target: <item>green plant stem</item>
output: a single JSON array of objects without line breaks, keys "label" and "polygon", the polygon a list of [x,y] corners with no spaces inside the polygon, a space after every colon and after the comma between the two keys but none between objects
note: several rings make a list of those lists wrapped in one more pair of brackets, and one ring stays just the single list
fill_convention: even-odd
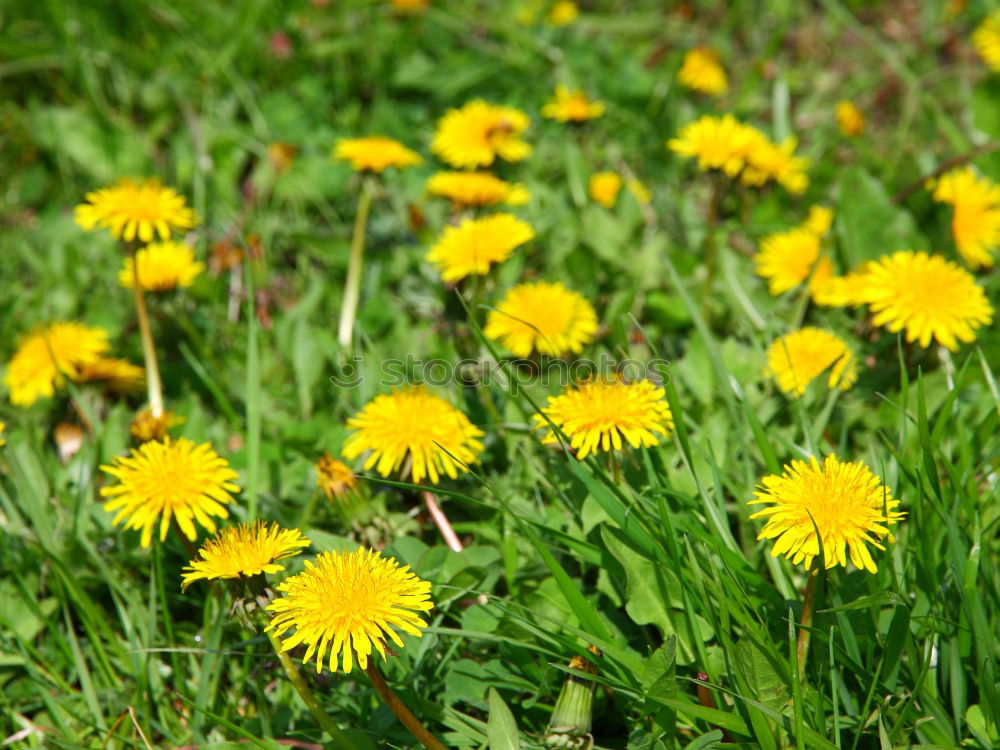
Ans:
[{"label": "green plant stem", "polygon": [[363,255],[368,219],[373,192],[368,178],[362,178],[358,205],[352,237],[348,270],[345,285],[338,331],[338,340],[342,347],[351,347],[353,331],[359,300]]},{"label": "green plant stem", "polygon": [[156,352],[143,291],[140,284],[137,254],[134,245],[130,250],[133,262],[133,292],[144,357],[148,398],[151,413],[154,418],[162,418],[164,411],[164,404],[162,390],[162,383],[159,371]]},{"label": "green plant stem", "polygon": [[445,745],[430,733],[405,705],[388,685],[374,661],[370,661],[366,671],[380,697],[404,725],[423,746],[429,750],[446,750]]},{"label": "green plant stem", "polygon": [[284,670],[286,675],[310,712],[319,724],[331,737],[335,746],[342,747],[348,750],[360,750],[357,746],[331,718],[322,708],[293,661],[287,652],[282,652],[280,640],[271,631],[265,631],[268,639]]},{"label": "green plant stem", "polygon": [[817,566],[809,575],[803,600],[803,605],[800,620],[800,626],[797,638],[797,655],[799,674],[803,675],[808,654],[813,618],[817,595],[817,590],[820,577],[826,575],[821,566]]}]

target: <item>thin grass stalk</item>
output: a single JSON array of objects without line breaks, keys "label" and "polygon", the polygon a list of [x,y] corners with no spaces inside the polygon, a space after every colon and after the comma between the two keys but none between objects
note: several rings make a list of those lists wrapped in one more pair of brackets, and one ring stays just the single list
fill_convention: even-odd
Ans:
[{"label": "thin grass stalk", "polygon": [[345,285],[338,331],[338,340],[341,346],[348,348],[352,343],[354,322],[356,318],[359,301],[363,255],[367,226],[373,191],[370,181],[366,178],[362,178],[358,203],[352,237],[348,270]]},{"label": "thin grass stalk", "polygon": [[129,250],[131,254],[133,263],[133,293],[142,344],[146,374],[147,391],[151,415],[158,419],[164,415],[164,404],[162,390],[162,383],[159,371],[156,352],[143,291],[140,282],[137,253],[134,245],[130,245]]}]

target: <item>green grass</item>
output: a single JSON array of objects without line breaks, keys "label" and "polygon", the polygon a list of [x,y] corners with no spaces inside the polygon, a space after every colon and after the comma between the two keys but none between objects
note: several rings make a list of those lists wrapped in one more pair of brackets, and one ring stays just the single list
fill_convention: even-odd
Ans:
[{"label": "green grass", "polygon": [[[860,311],[812,307],[798,292],[772,298],[749,258],[761,235],[800,223],[814,202],[835,208],[832,250],[839,270],[905,247],[954,255],[949,209],[911,186],[948,160],[980,149],[975,166],[1000,181],[998,82],[972,52],[968,34],[994,4],[974,1],[953,18],[944,3],[761,2],[675,4],[594,0],[569,27],[521,26],[508,2],[441,1],[423,16],[397,17],[381,2],[14,2],[0,12],[0,255],[0,357],[7,362],[20,335],[40,322],[70,318],[109,329],[115,355],[142,362],[130,294],[116,285],[121,253],[108,236],[80,231],[70,213],[86,192],[126,175],[156,175],[188,197],[202,221],[192,237],[203,260],[214,243],[258,237],[263,251],[244,263],[236,319],[230,318],[230,277],[204,274],[190,290],[150,300],[168,405],[187,420],[173,434],[211,442],[241,475],[236,519],[262,518],[303,527],[315,551],[379,545],[434,585],[430,627],[385,664],[387,678],[410,708],[450,747],[539,748],[571,658],[598,646],[593,736],[599,748],[993,748],[1000,746],[998,508],[1000,335],[989,327],[949,357],[873,328]],[[0,738],[17,748],[277,747],[325,741],[262,635],[240,630],[222,587],[178,585],[190,552],[174,536],[145,550],[100,507],[101,466],[128,448],[128,424],[142,398],[112,399],[81,386],[23,410],[0,402],[7,444],[0,452]],[[366,475],[357,504],[346,511],[316,497],[313,461],[343,445],[346,420],[380,391],[381,366],[390,359],[485,359],[501,354],[478,331],[500,291],[529,276],[562,281],[595,302],[603,329],[589,356],[669,360],[667,392],[678,429],[657,447],[627,453],[620,467],[541,446],[529,418],[557,386],[437,388],[486,432],[483,462],[436,494],[469,547],[448,551],[408,483]],[[460,301],[422,258],[448,217],[445,204],[425,197],[423,183],[437,167],[427,146],[444,110],[479,96],[527,110],[534,156],[499,173],[532,189],[532,203],[519,211],[539,236]],[[747,504],[760,478],[811,452],[864,460],[889,486],[907,514],[873,575],[852,568],[831,570],[813,622],[809,663],[798,673],[794,648],[806,571],[772,557]],[[779,138],[795,133],[811,163],[808,193],[727,191],[717,226],[704,222],[711,181],[664,146],[682,125],[707,112],[732,112]],[[340,388],[329,379],[351,361],[335,340],[358,190],[349,168],[328,156],[335,139],[371,132],[393,135],[425,155],[422,167],[385,174],[369,223],[359,320],[360,385]],[[848,336],[864,362],[855,388],[833,395],[815,383],[800,402],[788,401],[762,373],[767,344],[804,321]],[[304,674],[336,722],[379,748],[415,746],[361,675]],[[674,82],[682,52],[702,42],[720,49],[732,89],[721,101],[701,99]],[[538,116],[556,82],[580,85],[609,105],[604,117],[575,130]],[[587,199],[586,180],[594,171],[628,168],[654,192],[650,211],[624,192],[611,212]],[[831,118],[840,98],[856,99],[870,120],[864,138],[845,141]],[[60,422],[86,425],[80,451],[63,462],[52,437]],[[290,170],[279,175],[266,154],[276,140],[299,149]],[[276,58],[270,45],[276,31],[288,35],[292,56]],[[986,270],[976,277],[996,301],[998,273]],[[711,273],[703,251],[708,233],[717,247]]]}]

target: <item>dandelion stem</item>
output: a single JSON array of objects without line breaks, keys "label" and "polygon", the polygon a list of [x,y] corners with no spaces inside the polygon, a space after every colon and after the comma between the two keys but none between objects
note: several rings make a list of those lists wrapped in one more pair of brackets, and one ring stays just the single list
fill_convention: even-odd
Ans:
[{"label": "dandelion stem", "polygon": [[803,600],[803,605],[800,620],[800,626],[797,638],[797,655],[799,674],[803,676],[808,653],[818,585],[820,578],[825,575],[825,571],[818,563],[809,575]]},{"label": "dandelion stem", "polygon": [[437,502],[432,493],[428,491],[424,490],[421,495],[431,516],[445,540],[451,550],[459,553],[463,551],[464,547],[450,523],[448,518]]},{"label": "dandelion stem", "polygon": [[368,179],[363,178],[361,184],[358,205],[352,237],[348,270],[345,285],[338,331],[338,340],[342,347],[351,347],[354,322],[356,317],[359,300],[363,253],[369,212],[372,198],[372,188]]},{"label": "dandelion stem", "polygon": [[429,750],[446,750],[445,745],[430,733],[405,705],[387,683],[374,661],[370,661],[366,671],[380,697],[404,725],[423,746]]},{"label": "dandelion stem", "polygon": [[131,245],[130,250],[133,262],[133,292],[143,351],[146,374],[147,389],[150,411],[154,418],[161,418],[164,412],[164,406],[162,390],[162,383],[158,367],[156,352],[143,292],[139,278],[138,258],[135,246]]},{"label": "dandelion stem", "polygon": [[266,631],[267,636],[288,678],[310,712],[323,729],[331,736],[334,745],[349,750],[360,750],[357,746],[322,708],[295,664],[287,652],[283,652],[280,640],[272,632]]}]

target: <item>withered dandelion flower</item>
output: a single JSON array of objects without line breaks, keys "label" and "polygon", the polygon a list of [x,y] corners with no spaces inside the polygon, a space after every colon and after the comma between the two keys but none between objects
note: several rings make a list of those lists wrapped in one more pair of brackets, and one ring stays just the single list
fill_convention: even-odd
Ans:
[{"label": "withered dandelion flower", "polygon": [[370,450],[364,469],[375,468],[383,477],[400,470],[406,460],[410,461],[412,482],[418,484],[426,477],[435,485],[443,474],[453,479],[475,462],[483,447],[479,439],[484,433],[469,421],[466,415],[441,398],[430,394],[423,386],[411,386],[395,392],[377,396],[356,415],[347,420],[347,427],[354,431],[345,441],[342,454],[350,461]]},{"label": "withered dandelion flower", "polygon": [[404,646],[396,630],[419,637],[427,626],[421,614],[434,608],[430,598],[431,583],[419,579],[410,569],[374,550],[362,548],[352,553],[342,551],[321,553],[314,562],[305,560],[305,570],[277,585],[277,590],[283,594],[266,607],[275,615],[267,629],[280,637],[293,628],[295,632],[283,640],[281,651],[286,652],[301,644],[308,645],[303,662],[315,659],[318,673],[327,662],[332,672],[342,666],[345,673],[351,673],[355,660],[361,669],[366,669],[374,648],[385,660],[386,635],[398,647]]},{"label": "withered dandelion flower", "polygon": [[126,360],[117,358],[102,357],[92,362],[83,363],[77,366],[74,379],[83,382],[99,383],[105,385],[109,390],[120,393],[132,393],[141,390],[145,379],[145,371],[143,367],[131,363]]},{"label": "withered dandelion flower", "polygon": [[514,287],[488,316],[484,332],[486,336],[499,341],[517,357],[527,357],[534,351],[556,357],[579,352],[594,339],[598,328],[598,318],[592,305],[579,293],[569,290],[562,283],[532,282]]},{"label": "withered dandelion flower", "polygon": [[416,165],[422,162],[420,155],[406,147],[397,140],[382,136],[370,136],[358,138],[338,140],[333,152],[334,159],[349,161],[354,170],[381,173],[387,168],[393,167],[400,168]]},{"label": "withered dandelion flower", "polygon": [[53,396],[57,387],[61,387],[65,379],[76,380],[79,368],[92,364],[101,359],[110,347],[107,331],[101,328],[88,326],[77,322],[55,322],[21,338],[13,356],[8,363],[4,383],[9,388],[11,402],[18,406],[30,406],[40,398]]},{"label": "withered dandelion flower", "polygon": [[233,501],[231,494],[240,490],[232,481],[238,477],[224,459],[217,455],[208,443],[197,445],[184,437],[174,441],[167,437],[162,441],[149,441],[132,450],[129,457],[117,457],[111,465],[100,468],[117,479],[119,483],[101,488],[101,495],[109,499],[103,506],[107,512],[116,512],[112,524],[126,520],[124,529],[142,529],[141,546],[150,546],[155,524],[159,522],[159,539],[165,541],[172,518],[176,520],[181,531],[191,542],[197,538],[194,520],[211,533],[217,531],[212,517],[228,518],[225,505]]},{"label": "withered dandelion flower", "polygon": [[197,580],[229,579],[275,573],[285,569],[277,561],[297,554],[311,543],[296,529],[284,529],[277,524],[259,521],[224,528],[213,538],[206,540],[199,550],[197,559],[192,560],[183,573],[182,590]]},{"label": "withered dandelion flower", "polygon": [[518,246],[532,239],[536,235],[530,224],[510,214],[500,213],[478,219],[466,218],[457,226],[448,226],[426,256],[426,260],[438,266],[444,282],[456,282],[472,274],[482,275],[487,274],[492,264],[504,262]]},{"label": "withered dandelion flower", "polygon": [[315,467],[318,486],[330,501],[341,497],[350,490],[354,489],[356,485],[356,476],[352,469],[343,462],[336,459],[327,452],[316,462]]},{"label": "withered dandelion flower", "polygon": [[136,415],[130,423],[129,428],[130,435],[139,443],[143,443],[153,440],[162,440],[167,434],[170,428],[184,423],[185,419],[177,415],[172,410],[166,410],[159,416],[153,416],[152,411],[147,408]]},{"label": "withered dandelion flower", "polygon": [[123,267],[118,274],[119,284],[126,289],[134,286],[135,273],[134,264],[138,263],[138,274],[140,287],[146,291],[167,291],[180,287],[190,287],[195,279],[205,268],[205,264],[196,260],[193,248],[186,244],[170,241],[159,243],[153,243],[137,251],[134,258],[126,256]]},{"label": "withered dandelion flower", "polygon": [[826,568],[846,566],[848,556],[855,567],[874,573],[878,570],[866,545],[870,544],[880,550],[884,549],[881,541],[884,536],[891,542],[896,541],[887,527],[894,524],[906,514],[895,510],[900,504],[861,461],[853,463],[842,462],[832,455],[826,457],[822,465],[812,456],[809,462],[794,460],[784,467],[784,474],[764,477],[750,504],[770,504],[765,508],[751,515],[751,519],[768,518],[757,539],[775,539],[771,554],[774,558],[783,555],[796,564],[803,563],[808,571],[819,554],[821,538]]},{"label": "withered dandelion flower", "polygon": [[520,137],[531,122],[526,114],[516,108],[492,104],[481,100],[473,100],[459,109],[450,109],[439,122],[430,149],[450,166],[463,169],[491,165],[497,157],[507,161],[519,161],[530,155],[532,148]]},{"label": "withered dandelion flower", "polygon": [[[592,452],[622,450],[625,441],[634,448],[657,445],[661,437],[668,437],[674,426],[671,410],[665,399],[664,389],[647,380],[627,383],[617,379],[595,379],[568,390],[561,395],[549,398],[542,412],[533,416],[537,428],[549,427],[549,420],[569,438],[570,444],[581,460]],[[550,444],[559,442],[557,437],[550,428],[541,442]]]},{"label": "withered dandelion flower", "polygon": [[812,327],[806,327],[777,338],[769,347],[766,354],[767,362],[767,372],[776,379],[781,390],[790,396],[799,397],[803,395],[807,387],[815,378],[828,371],[827,386],[832,389],[838,387],[844,390],[849,389],[857,379],[857,360],[844,340],[831,332]]},{"label": "withered dandelion flower", "polygon": [[190,229],[198,222],[192,209],[186,206],[185,198],[156,179],[135,180],[126,178],[112,186],[88,193],[85,197],[86,202],[76,206],[74,218],[77,224],[86,230],[109,229],[114,237],[129,242],[136,240],[146,243],[152,242],[156,235],[165,241],[170,239],[172,231]]}]

